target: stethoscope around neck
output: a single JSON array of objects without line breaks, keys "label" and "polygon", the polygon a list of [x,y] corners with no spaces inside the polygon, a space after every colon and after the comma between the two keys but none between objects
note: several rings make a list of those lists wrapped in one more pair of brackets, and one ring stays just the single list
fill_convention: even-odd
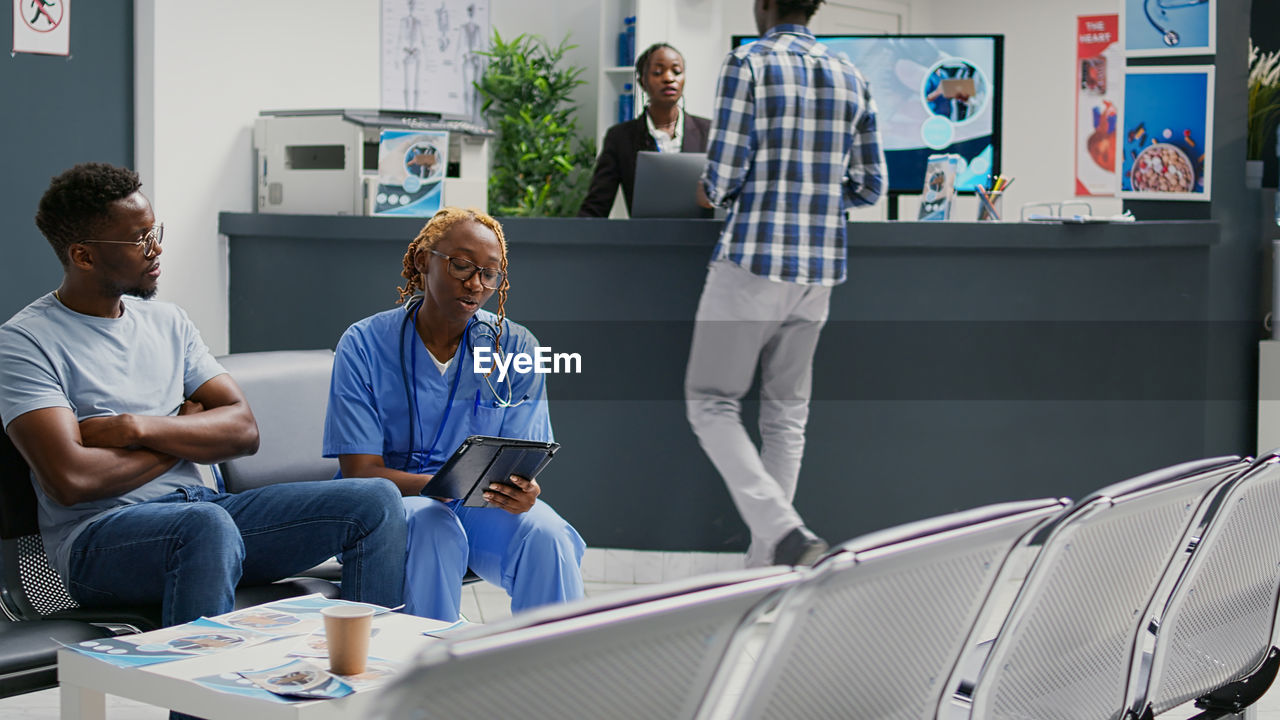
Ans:
[{"label": "stethoscope around neck", "polygon": [[[403,469],[407,473],[415,455],[413,447],[416,443],[418,428],[418,400],[417,384],[411,380],[411,368],[417,369],[417,347],[422,343],[416,338],[409,345],[409,361],[407,365],[405,354],[410,320],[413,320],[414,332],[416,337],[416,320],[423,301],[423,296],[416,295],[407,302],[400,329],[399,356],[402,379],[409,416],[409,448]],[[415,471],[420,474],[424,471],[425,463],[435,451],[447,425],[469,348],[477,346],[472,340],[473,333],[479,332],[478,338],[483,342],[486,336],[492,340],[494,358],[500,362],[504,355],[497,339],[497,330],[494,325],[473,315],[468,321],[454,356],[457,360],[449,393],[436,434]],[[512,402],[512,386],[508,379],[505,397],[499,393],[490,378],[486,374],[485,381],[494,399],[494,407],[505,408],[517,407],[529,399],[527,395],[516,402]]]}]

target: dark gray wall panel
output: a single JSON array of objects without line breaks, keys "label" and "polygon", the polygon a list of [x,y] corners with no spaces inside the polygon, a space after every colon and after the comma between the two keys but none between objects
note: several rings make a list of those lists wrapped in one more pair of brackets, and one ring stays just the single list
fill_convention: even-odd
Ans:
[{"label": "dark gray wall panel", "polygon": [[[72,16],[70,57],[23,54],[0,56],[0,93],[4,108],[0,115],[0,135],[3,139],[4,172],[0,172],[0,217],[5,217],[5,261],[0,266],[0,318],[7,318],[40,294],[53,290],[62,277],[60,264],[33,222],[39,198],[52,176],[79,162],[96,161],[133,166],[133,3],[129,0],[95,0],[75,3]],[[6,42],[12,37],[11,22],[5,22]]]}]

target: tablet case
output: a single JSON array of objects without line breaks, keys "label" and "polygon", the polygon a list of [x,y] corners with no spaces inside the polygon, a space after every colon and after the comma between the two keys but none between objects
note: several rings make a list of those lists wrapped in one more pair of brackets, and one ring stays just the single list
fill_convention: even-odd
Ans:
[{"label": "tablet case", "polygon": [[497,482],[511,484],[508,477],[515,475],[532,479],[548,464],[559,448],[558,443],[551,443],[486,436],[468,437],[419,493],[424,496],[463,499],[466,507],[484,507],[493,505],[484,499],[483,494],[490,484]]}]

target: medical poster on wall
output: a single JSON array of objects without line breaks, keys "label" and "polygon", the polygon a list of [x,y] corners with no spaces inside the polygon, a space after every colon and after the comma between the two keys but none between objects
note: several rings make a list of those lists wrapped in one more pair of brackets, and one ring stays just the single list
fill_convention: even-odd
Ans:
[{"label": "medical poster on wall", "polygon": [[1216,0],[1124,0],[1124,36],[1126,55],[1134,57],[1213,54],[1215,50],[1216,18]]},{"label": "medical poster on wall", "polygon": [[448,162],[448,133],[444,131],[399,131],[385,130],[381,132],[378,161],[378,178],[373,210],[373,215],[410,216],[431,216],[442,207],[442,185]]},{"label": "medical poster on wall", "polygon": [[1127,198],[1209,201],[1211,192],[1214,66],[1152,66],[1127,68],[1126,74],[1120,139],[1123,143],[1123,163],[1121,169],[1121,196]]},{"label": "medical poster on wall", "polygon": [[1075,156],[1075,195],[1080,196],[1114,196],[1118,189],[1117,174],[1119,113],[1122,101],[1125,62],[1119,35],[1119,16],[1115,14],[1077,17],[1077,29]]},{"label": "medical poster on wall", "polygon": [[13,0],[13,33],[12,52],[69,56],[70,17],[69,0]]},{"label": "medical poster on wall", "polygon": [[490,34],[489,0],[381,0],[380,95],[382,109],[432,112],[481,124],[481,99],[475,85],[487,63],[487,58],[479,54],[488,50]]}]

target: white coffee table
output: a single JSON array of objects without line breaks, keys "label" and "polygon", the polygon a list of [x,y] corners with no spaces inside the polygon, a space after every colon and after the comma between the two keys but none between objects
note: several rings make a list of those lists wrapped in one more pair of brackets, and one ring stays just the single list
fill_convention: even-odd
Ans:
[{"label": "white coffee table", "polygon": [[[281,644],[288,640],[278,641],[199,657],[141,667],[121,667],[66,649],[57,652],[62,720],[105,720],[105,694],[115,695],[212,720],[354,720],[369,717],[381,688],[363,690],[339,699],[306,701],[286,704],[219,691],[197,683],[192,679],[227,672],[267,666],[281,662]],[[378,631],[371,640],[370,654],[396,664],[406,663],[423,647],[438,640],[421,634],[426,631],[448,627],[450,623],[389,612],[373,619]]]}]

